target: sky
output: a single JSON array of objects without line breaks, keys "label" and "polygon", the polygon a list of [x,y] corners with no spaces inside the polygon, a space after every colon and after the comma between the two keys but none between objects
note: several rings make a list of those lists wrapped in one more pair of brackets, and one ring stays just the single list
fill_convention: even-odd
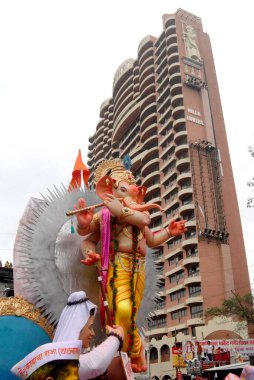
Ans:
[{"label": "sky", "polygon": [[202,18],[204,30],[210,35],[220,92],[238,199],[251,282],[254,282],[254,256],[253,223],[254,209],[246,209],[247,198],[253,194],[247,184],[253,177],[254,158],[248,152],[248,147],[254,144],[253,111],[253,100],[254,77],[251,72],[254,60],[253,45],[253,19],[249,1],[220,2],[219,7],[212,2],[193,0],[152,1],[148,0],[96,0],[90,1],[42,0],[0,0],[0,180],[0,259],[12,261],[13,246],[19,221],[30,197],[39,198],[55,185],[68,185],[79,148],[86,163],[88,136],[93,134],[99,118],[99,110],[101,103],[112,95],[113,77],[119,65],[128,58],[136,58],[139,42],[147,35],[159,36],[162,31],[162,15],[174,13],[179,7]]}]

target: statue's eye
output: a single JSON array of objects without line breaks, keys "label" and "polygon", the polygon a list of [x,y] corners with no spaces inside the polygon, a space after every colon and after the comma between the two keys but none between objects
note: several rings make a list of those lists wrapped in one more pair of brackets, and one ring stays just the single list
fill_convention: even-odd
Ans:
[{"label": "statue's eye", "polygon": [[123,192],[126,192],[128,190],[126,188],[122,187],[119,189]]}]

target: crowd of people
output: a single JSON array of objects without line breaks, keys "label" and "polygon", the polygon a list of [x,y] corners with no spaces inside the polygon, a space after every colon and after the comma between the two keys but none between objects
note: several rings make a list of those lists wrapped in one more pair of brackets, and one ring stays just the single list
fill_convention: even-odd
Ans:
[{"label": "crowd of people", "polygon": [[6,261],[4,265],[3,266],[1,259],[0,262],[0,267],[11,268],[12,268],[12,262]]}]

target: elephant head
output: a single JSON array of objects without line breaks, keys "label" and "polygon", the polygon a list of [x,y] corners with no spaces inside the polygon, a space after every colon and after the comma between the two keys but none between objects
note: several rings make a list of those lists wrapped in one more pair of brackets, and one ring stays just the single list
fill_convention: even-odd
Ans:
[{"label": "elephant head", "polygon": [[113,176],[106,175],[99,179],[96,186],[96,192],[99,197],[103,200],[106,198],[107,194],[112,194],[117,198],[121,198],[124,205],[134,210],[142,212],[151,209],[156,208],[162,211],[161,207],[156,204],[148,204],[150,203],[142,204],[142,203],[146,194],[147,188],[143,186],[136,186],[134,178],[131,172],[125,170],[125,173],[122,172],[121,178],[112,178]]}]

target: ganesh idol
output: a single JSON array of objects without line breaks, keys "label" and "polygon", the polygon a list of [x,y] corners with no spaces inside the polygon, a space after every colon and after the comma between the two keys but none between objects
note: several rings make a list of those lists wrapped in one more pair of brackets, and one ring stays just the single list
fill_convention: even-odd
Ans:
[{"label": "ganesh idol", "polygon": [[[114,324],[123,326],[125,336],[123,350],[129,355],[133,372],[142,372],[146,370],[146,364],[143,343],[136,325],[136,317],[142,300],[145,282],[145,266],[146,246],[153,248],[162,244],[171,237],[179,235],[186,231],[185,220],[177,221],[172,220],[167,227],[155,233],[149,229],[150,219],[149,210],[156,208],[160,209],[160,205],[144,203],[146,188],[142,186],[137,186],[132,172],[126,169],[121,160],[108,160],[99,164],[95,172],[96,193],[103,201],[104,207],[96,213],[93,207],[77,215],[77,233],[85,238],[82,244],[82,251],[85,257],[83,263],[90,266],[99,260],[101,265],[102,280],[107,297],[109,310]],[[79,199],[78,208],[85,208],[85,199]],[[101,251],[100,255],[96,250],[96,246],[100,242]]]}]

